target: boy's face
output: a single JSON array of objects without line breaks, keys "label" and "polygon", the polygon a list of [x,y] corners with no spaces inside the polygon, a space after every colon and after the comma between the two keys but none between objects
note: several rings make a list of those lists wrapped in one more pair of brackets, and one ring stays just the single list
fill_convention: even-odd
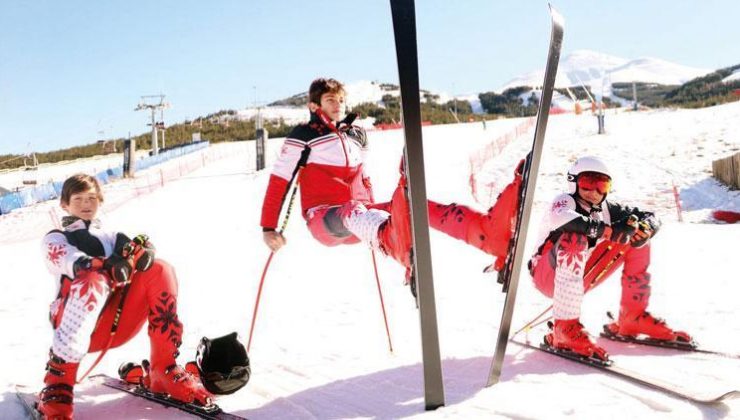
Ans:
[{"label": "boy's face", "polygon": [[324,93],[321,97],[321,102],[320,106],[323,111],[327,114],[332,121],[339,121],[344,114],[346,110],[345,101],[344,95],[340,94],[332,93]]},{"label": "boy's face", "polygon": [[603,201],[604,195],[595,189],[589,189],[579,188],[579,194],[582,199],[586,201],[592,205],[597,205]]},{"label": "boy's face", "polygon": [[91,220],[96,217],[99,205],[99,193],[94,189],[89,189],[82,192],[72,194],[70,197],[69,203],[62,203],[61,206],[65,211],[71,215],[87,221]]}]

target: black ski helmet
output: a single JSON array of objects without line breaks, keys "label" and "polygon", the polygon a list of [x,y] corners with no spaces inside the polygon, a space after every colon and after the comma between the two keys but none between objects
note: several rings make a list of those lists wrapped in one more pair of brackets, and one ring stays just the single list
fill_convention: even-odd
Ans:
[{"label": "black ski helmet", "polygon": [[250,379],[251,371],[249,360],[245,347],[237,338],[237,332],[213,339],[203,337],[197,349],[196,362],[202,383],[209,392],[219,395],[232,394],[246,385]]}]

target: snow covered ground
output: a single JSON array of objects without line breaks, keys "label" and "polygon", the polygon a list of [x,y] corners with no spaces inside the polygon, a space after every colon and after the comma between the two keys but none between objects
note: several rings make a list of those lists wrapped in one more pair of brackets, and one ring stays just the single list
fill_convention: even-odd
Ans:
[{"label": "snow covered ground", "polygon": [[[389,353],[369,251],[361,245],[326,249],[312,239],[296,211],[286,233],[289,244],[275,256],[267,278],[250,355],[253,373],[250,383],[237,394],[219,399],[223,408],[252,419],[429,418],[585,418],[646,418],[695,419],[740,418],[740,400],[710,407],[692,404],[548,355],[509,345],[501,383],[484,389],[504,299],[493,276],[480,273],[489,257],[434,230],[431,236],[446,406],[430,413],[424,411],[419,321],[412,297],[402,284],[403,272],[390,259],[379,257],[378,265],[395,352]],[[551,117],[532,218],[537,221],[551,198],[565,186],[565,172],[574,158],[585,153],[605,157],[615,172],[613,199],[656,210],[665,224],[654,241],[651,271],[654,279],[651,311],[693,334],[704,347],[740,354],[740,325],[737,305],[740,226],[712,223],[708,213],[715,208],[740,211],[740,192],[727,190],[711,178],[711,161],[740,150],[740,102],[708,109],[606,114],[606,135],[596,136],[597,122],[592,116],[561,115]],[[180,284],[179,311],[186,328],[180,361],[191,359],[201,336],[215,337],[237,330],[246,341],[259,279],[267,254],[258,224],[268,171],[255,172],[250,152],[234,154],[102,214],[106,225],[133,234],[144,232],[150,235],[161,257],[176,266]],[[0,348],[0,418],[23,418],[13,391],[13,383],[39,388],[51,338],[46,312],[55,287],[43,267],[37,239],[7,242],[0,238],[0,263],[3,275],[0,299],[0,327],[5,336]],[[468,186],[469,156],[516,123],[515,119],[487,123],[425,127],[424,134],[429,198],[475,205]],[[740,389],[740,361],[601,341],[619,365],[700,391]],[[187,416],[86,382],[76,388],[76,411],[78,419],[121,418],[169,419]],[[371,133],[370,169],[378,199],[389,198],[396,181],[403,136],[400,131]],[[606,320],[605,310],[617,311],[620,281],[614,277],[585,297],[582,322],[595,334]],[[532,140],[529,134],[511,143],[490,165],[494,187],[502,188]],[[148,358],[148,339],[143,332],[122,348],[111,350],[95,371],[114,375],[120,362]],[[521,326],[550,304],[524,277],[520,284],[513,328]],[[52,226],[47,212],[25,209],[0,218],[0,226],[12,220],[14,230],[37,225],[42,217]],[[685,223],[678,223],[672,189],[674,182],[682,196]],[[536,226],[531,226],[527,253],[535,247]],[[211,146],[237,149],[252,146],[242,143]],[[272,157],[281,143],[277,138],[268,145]],[[530,339],[539,341],[543,331],[531,331]]]}]

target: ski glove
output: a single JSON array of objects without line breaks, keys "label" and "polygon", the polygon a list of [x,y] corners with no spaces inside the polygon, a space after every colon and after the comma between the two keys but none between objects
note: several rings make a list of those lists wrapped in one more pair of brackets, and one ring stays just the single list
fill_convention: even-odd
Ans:
[{"label": "ski glove", "polygon": [[622,244],[627,244],[635,233],[637,229],[636,217],[631,215],[620,220],[614,223],[611,227],[611,232],[609,238],[611,241]]},{"label": "ski glove", "polygon": [[638,228],[631,240],[631,246],[638,248],[642,246],[657,233],[661,225],[661,223],[654,214],[648,214],[647,216],[638,222]]},{"label": "ski glove", "polygon": [[125,258],[122,256],[117,254],[113,254],[104,260],[103,268],[109,275],[111,282],[111,287],[116,288],[127,284],[130,280],[132,272],[132,265],[130,259]]},{"label": "ski glove", "polygon": [[138,234],[131,242],[133,263],[131,267],[135,267],[137,271],[147,271],[153,265],[156,249],[149,240],[148,236],[144,234]]},{"label": "ski glove", "polygon": [[102,269],[104,261],[100,258],[95,257],[83,256],[74,262],[73,267],[74,276],[77,277],[84,271],[94,271]]},{"label": "ski glove", "polygon": [[149,255],[143,245],[149,242],[147,235],[140,235],[121,246],[120,253],[114,253],[103,262],[103,269],[109,274],[111,281],[111,287],[115,288],[127,284],[130,280],[135,268],[139,271],[140,267],[145,271],[150,268],[153,261],[153,254]]}]

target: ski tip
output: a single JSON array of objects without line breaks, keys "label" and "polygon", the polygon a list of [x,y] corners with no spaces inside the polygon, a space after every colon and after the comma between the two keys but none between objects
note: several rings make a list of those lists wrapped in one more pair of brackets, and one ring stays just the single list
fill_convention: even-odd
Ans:
[{"label": "ski tip", "polygon": [[563,26],[564,24],[564,18],[554,7],[551,3],[548,3],[553,22],[557,24],[559,26]]},{"label": "ski tip", "polygon": [[728,400],[740,399],[740,391],[736,390],[733,391],[727,392],[716,399],[718,403],[719,402],[723,401]]}]

